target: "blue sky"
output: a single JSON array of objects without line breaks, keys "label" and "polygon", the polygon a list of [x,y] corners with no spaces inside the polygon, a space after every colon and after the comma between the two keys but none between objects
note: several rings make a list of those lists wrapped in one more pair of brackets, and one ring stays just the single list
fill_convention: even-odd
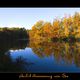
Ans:
[{"label": "blue sky", "polygon": [[52,23],[53,22],[55,18],[61,18],[65,16],[66,15],[74,15],[75,12],[80,12],[80,8],[0,8],[0,27],[23,27],[27,29],[31,29],[31,28],[37,21],[41,20],[48,21]]}]

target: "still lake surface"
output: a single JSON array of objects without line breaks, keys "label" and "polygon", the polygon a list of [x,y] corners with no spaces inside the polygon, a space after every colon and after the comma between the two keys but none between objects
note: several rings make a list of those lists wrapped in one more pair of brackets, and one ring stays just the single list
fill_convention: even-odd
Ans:
[{"label": "still lake surface", "polygon": [[20,72],[37,73],[54,73],[59,72],[57,73],[62,72],[60,73],[64,72],[68,72],[73,73],[73,72],[78,73],[80,73],[80,42],[69,43],[65,42],[49,42],[43,41],[45,42],[38,41],[32,42],[34,41],[15,41],[17,42],[12,42],[6,43],[6,41],[3,45],[3,43],[0,43],[1,44],[0,49],[0,72]]}]

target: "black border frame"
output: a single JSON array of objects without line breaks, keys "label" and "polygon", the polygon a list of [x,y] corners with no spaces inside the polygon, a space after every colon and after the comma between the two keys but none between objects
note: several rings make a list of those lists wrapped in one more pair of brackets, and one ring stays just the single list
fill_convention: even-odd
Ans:
[{"label": "black border frame", "polygon": [[[49,8],[53,8],[60,7],[61,8],[66,7],[64,8],[70,7],[71,9],[71,7],[75,8],[76,7],[80,7],[80,2],[79,1],[71,0],[72,1],[68,0],[70,1],[65,0],[67,1],[64,0],[60,1],[62,0],[57,0],[53,2],[52,0],[51,1],[45,0],[44,1],[42,0],[38,1],[40,0],[30,0],[26,1],[28,0],[23,1],[17,0],[19,1],[15,1],[9,0],[11,1],[1,1],[0,4],[0,8],[31,8],[29,7],[33,8],[31,7],[36,8],[34,7],[39,8],[45,8],[43,7],[47,8],[45,7]],[[80,77],[80,73],[35,73],[33,74],[40,75],[50,75],[54,76],[59,75],[61,76],[63,74],[67,75],[70,77],[66,79],[67,78],[61,78],[63,77],[57,78],[52,78],[55,80],[63,79],[66,80],[73,80],[73,79],[77,80],[77,78],[80,78],[79,75]],[[11,79],[9,80],[14,79],[19,79],[17,80],[21,79],[19,78],[20,74],[25,74],[23,75],[28,74],[34,75],[32,74],[34,73],[0,73],[0,79]],[[28,79],[31,80],[32,80],[32,78]],[[37,80],[39,79],[34,79]]]}]

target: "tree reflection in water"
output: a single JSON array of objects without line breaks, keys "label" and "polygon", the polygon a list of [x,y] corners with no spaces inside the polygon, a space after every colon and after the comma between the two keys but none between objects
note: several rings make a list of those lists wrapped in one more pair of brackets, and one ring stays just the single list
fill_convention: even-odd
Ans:
[{"label": "tree reflection in water", "polygon": [[80,67],[80,42],[69,43],[67,42],[51,42],[36,40],[38,41],[33,41],[35,42],[31,41],[29,43],[29,47],[31,47],[34,53],[38,55],[40,58],[44,58],[46,55],[47,57],[51,56],[52,53],[54,57],[58,64],[59,63],[60,63],[62,59],[65,63],[66,64],[73,64],[73,63],[78,67]]},{"label": "tree reflection in water", "polygon": [[39,56],[40,58],[44,58],[45,56],[49,57],[50,56],[54,56],[54,59],[58,62],[56,63],[60,64],[62,60],[65,64],[73,64],[73,63],[78,67],[80,67],[80,42],[69,43],[67,42],[50,42],[38,40],[36,42],[36,40],[34,41],[28,41],[30,42],[26,41],[22,41],[8,42],[10,43],[5,42],[1,43],[3,42],[0,42],[0,72],[25,72],[25,69],[23,69],[24,64],[25,65],[33,64],[31,63],[26,62],[26,60],[21,56],[18,57],[15,62],[13,61],[12,61],[10,53],[10,50],[14,50],[13,51],[15,50],[24,49],[27,47],[28,47],[32,48],[33,52]]}]

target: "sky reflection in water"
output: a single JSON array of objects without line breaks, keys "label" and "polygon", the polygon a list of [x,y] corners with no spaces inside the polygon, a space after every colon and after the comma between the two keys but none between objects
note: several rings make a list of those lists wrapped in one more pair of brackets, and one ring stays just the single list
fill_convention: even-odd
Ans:
[{"label": "sky reflection in water", "polygon": [[46,73],[44,72],[49,73],[52,72],[50,73],[61,72],[78,72],[76,73],[80,72],[80,67],[77,67],[75,63],[74,64],[74,60],[72,63],[68,63],[68,64],[64,61],[65,60],[61,58],[60,61],[57,61],[54,56],[54,53],[51,53],[50,56],[42,55],[45,57],[40,58],[42,57],[40,57],[36,54],[35,54],[31,48],[27,48],[27,47],[24,49],[16,51],[18,50],[15,50],[10,52],[11,56],[11,58],[14,62],[16,59],[16,58],[20,56],[24,59],[25,59],[26,62],[32,63],[34,63],[30,65],[26,65],[22,67],[25,68],[26,72],[28,72],[35,73],[33,72],[37,73],[35,72],[41,73]]}]

